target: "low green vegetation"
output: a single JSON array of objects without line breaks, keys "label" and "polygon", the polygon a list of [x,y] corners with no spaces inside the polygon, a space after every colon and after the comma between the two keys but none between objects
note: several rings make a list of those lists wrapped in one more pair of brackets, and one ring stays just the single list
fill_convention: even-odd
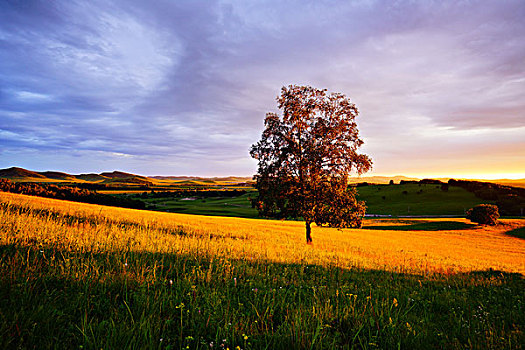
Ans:
[{"label": "low green vegetation", "polygon": [[511,231],[509,231],[506,233],[510,236],[518,238],[525,239],[525,227],[523,227],[521,228],[515,229]]},{"label": "low green vegetation", "polygon": [[478,198],[472,193],[462,188],[451,186],[446,190],[442,190],[440,185],[432,184],[404,184],[402,185],[380,185],[362,186],[358,188],[359,198],[366,201],[368,209],[366,214],[381,214],[397,216],[424,215],[451,215],[464,216],[468,209],[480,203],[492,203],[492,201]]},{"label": "low green vegetation", "polygon": [[251,205],[250,198],[254,196],[254,192],[235,197],[180,197],[175,194],[168,197],[162,197],[156,198],[151,196],[142,200],[146,203],[147,209],[151,209],[161,211],[205,215],[228,216],[235,217],[254,218],[258,218],[258,213]]},{"label": "low green vegetation", "polygon": [[[372,215],[413,216],[435,215],[436,216],[445,215],[464,216],[467,209],[481,203],[492,203],[492,201],[479,199],[472,193],[460,187],[451,187],[446,191],[442,190],[441,186],[433,184],[397,184],[395,185],[373,185],[357,187],[359,200],[365,200],[367,207],[367,214]],[[181,197],[175,193],[165,197],[157,197],[147,193],[143,195],[137,194],[120,196],[130,196],[144,201],[148,209],[193,214],[229,216],[251,218],[258,218],[257,209],[252,208],[250,199],[256,196],[256,192],[249,192],[243,195],[231,198],[225,197]]]},{"label": "low green vegetation", "polygon": [[[369,225],[362,228],[368,230],[387,230],[410,231],[433,231],[456,230],[463,230],[475,227],[475,224],[469,224],[461,222],[453,221],[429,221],[433,219],[429,219],[428,221],[421,221],[421,219],[413,220],[402,219],[398,219],[390,225]],[[390,219],[384,219],[387,220],[392,220]]]},{"label": "low green vegetation", "polygon": [[285,264],[237,259],[210,258],[205,256],[144,253],[124,251],[99,253],[68,251],[47,247],[25,247],[9,245],[0,247],[0,348],[5,349],[34,348],[119,349],[134,348],[169,349],[306,349],[354,348],[359,349],[446,349],[464,348],[485,349],[520,349],[525,343],[525,282],[521,275],[494,271],[464,274],[407,275],[381,271],[336,268],[302,264]]}]

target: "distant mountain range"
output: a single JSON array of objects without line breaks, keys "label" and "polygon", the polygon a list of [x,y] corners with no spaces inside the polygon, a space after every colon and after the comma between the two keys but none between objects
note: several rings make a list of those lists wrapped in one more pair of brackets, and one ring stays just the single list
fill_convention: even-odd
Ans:
[{"label": "distant mountain range", "polygon": [[[172,182],[183,183],[190,183],[211,184],[215,183],[229,184],[252,182],[252,177],[238,177],[234,176],[226,177],[211,177],[173,176],[152,176],[148,177],[119,171],[107,172],[103,172],[99,174],[93,173],[74,175],[61,172],[53,171],[36,172],[18,167],[12,167],[5,169],[0,169],[0,178],[7,178],[15,181],[34,182],[75,182],[116,184],[120,183],[140,185],[145,184],[155,185],[168,184]],[[388,184],[392,179],[396,184],[401,181],[420,180],[419,178],[409,177],[399,175],[390,177],[386,176],[350,177],[350,183],[359,183],[366,182],[372,184]],[[503,179],[499,180],[478,180],[480,181],[491,182],[510,186],[525,187],[525,179],[516,180]],[[440,178],[439,180],[446,182],[449,178]]]}]

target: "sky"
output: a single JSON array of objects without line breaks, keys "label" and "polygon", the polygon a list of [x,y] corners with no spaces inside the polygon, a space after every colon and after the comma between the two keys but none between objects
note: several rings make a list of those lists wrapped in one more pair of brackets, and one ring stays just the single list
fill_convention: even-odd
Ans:
[{"label": "sky", "polygon": [[314,86],[345,94],[359,107],[357,122],[364,144],[360,150],[374,160],[372,175],[401,175],[422,177],[525,178],[525,0],[442,1],[304,0],[235,1],[131,0],[0,0],[0,168],[17,166],[36,171],[55,170],[74,174],[118,170],[144,175],[251,176],[256,172],[256,161],[249,157],[249,147],[260,139],[266,112],[278,112],[276,100],[282,86],[293,84]]}]

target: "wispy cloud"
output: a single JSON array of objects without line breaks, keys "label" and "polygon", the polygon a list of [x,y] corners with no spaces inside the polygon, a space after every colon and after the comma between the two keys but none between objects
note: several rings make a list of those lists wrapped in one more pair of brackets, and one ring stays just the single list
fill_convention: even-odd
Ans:
[{"label": "wispy cloud", "polygon": [[[146,174],[250,175],[256,169],[247,149],[259,138],[265,112],[276,110],[275,98],[281,86],[294,83],[323,87],[350,95],[362,111],[358,122],[366,142],[366,150],[375,160],[375,171],[390,174],[409,171],[424,173],[430,163],[421,155],[429,154],[444,167],[452,149],[457,159],[471,156],[471,149],[483,149],[488,144],[502,151],[489,157],[503,157],[509,149],[520,149],[525,121],[525,4],[521,1],[443,1],[439,2],[385,1],[266,1],[262,2],[228,1],[158,1],[153,4],[140,1],[65,1],[45,2],[36,1],[4,1],[0,9],[0,167],[18,165],[30,168],[89,171],[106,166]],[[512,159],[525,164],[525,151],[515,151]]]}]

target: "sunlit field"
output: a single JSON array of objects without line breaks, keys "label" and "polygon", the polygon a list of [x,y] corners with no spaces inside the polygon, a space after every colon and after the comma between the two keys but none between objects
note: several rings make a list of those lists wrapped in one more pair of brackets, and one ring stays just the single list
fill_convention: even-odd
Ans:
[{"label": "sunlit field", "polygon": [[[262,260],[286,263],[301,263],[348,268],[384,269],[389,271],[424,274],[438,272],[462,272],[491,269],[525,274],[525,240],[510,236],[506,233],[525,226],[525,219],[503,219],[497,227],[473,225],[466,219],[386,219],[366,220],[363,229],[346,229],[342,230],[314,227],[313,232],[314,242],[312,246],[304,244],[304,226],[302,222],[215,217],[142,211],[77,203],[5,193],[1,193],[0,197],[7,209],[21,207],[34,209],[28,212],[16,210],[3,210],[1,220],[8,231],[2,235],[2,244],[19,244],[36,243],[83,251],[118,251],[123,249],[140,252],[147,252],[192,254]],[[70,222],[67,226],[59,223],[65,215]]]},{"label": "sunlit field", "polygon": [[463,219],[367,219],[362,229],[313,228],[314,245],[305,245],[303,222],[202,216],[134,210],[85,204],[0,192],[0,348],[52,347],[117,348],[300,348],[520,348],[524,342],[525,239],[517,238],[525,225],[524,219],[504,219],[495,227],[476,226]]}]

